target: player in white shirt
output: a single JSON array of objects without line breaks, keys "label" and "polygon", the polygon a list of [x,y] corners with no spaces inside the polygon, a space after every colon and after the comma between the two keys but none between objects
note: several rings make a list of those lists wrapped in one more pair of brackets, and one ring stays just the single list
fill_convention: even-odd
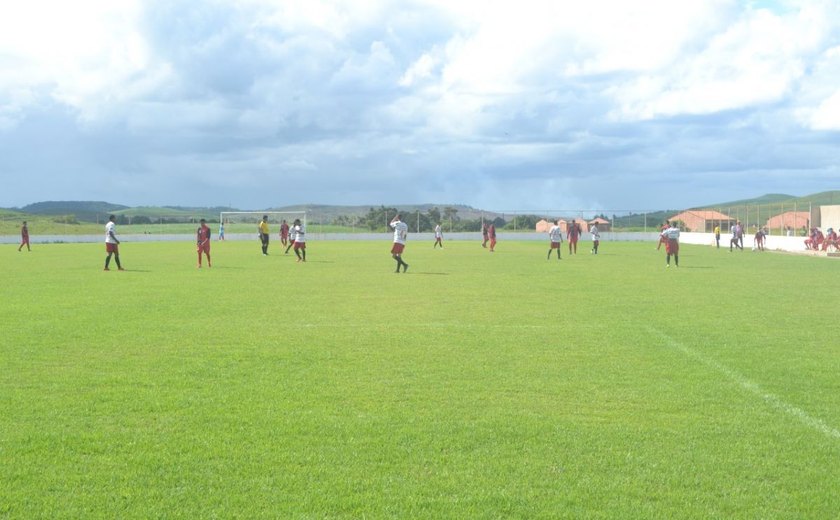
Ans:
[{"label": "player in white shirt", "polygon": [[295,219],[291,232],[293,238],[293,242],[292,246],[297,257],[298,257],[297,262],[306,262],[306,254],[305,231],[304,227],[299,219]]},{"label": "player in white shirt", "polygon": [[593,247],[591,251],[592,254],[598,254],[598,249],[600,241],[600,235],[599,230],[596,223],[593,223],[589,231],[591,235],[593,243]]},{"label": "player in white shirt", "polygon": [[559,225],[559,219],[554,224],[549,230],[550,246],[548,253],[547,259],[551,260],[550,259],[552,251],[555,250],[557,251],[557,259],[561,261],[561,254],[560,245],[563,241],[562,236],[562,231]]},{"label": "player in white shirt", "polygon": [[406,240],[408,231],[408,225],[401,221],[401,215],[397,214],[390,223],[390,225],[394,230],[393,246],[391,250],[392,256],[397,262],[396,274],[400,272],[400,267],[403,266],[403,272],[407,272],[409,265],[402,260],[401,256],[404,250]]},{"label": "player in white shirt", "polygon": [[124,270],[121,266],[119,254],[119,247],[120,241],[116,238],[115,231],[116,226],[115,223],[116,218],[115,215],[110,215],[109,220],[105,227],[105,242],[107,255],[105,261],[104,270],[109,271],[109,265],[113,254],[118,270],[122,271]]},{"label": "player in white shirt", "polygon": [[435,227],[434,231],[435,239],[435,243],[433,247],[434,248],[436,248],[439,244],[441,248],[443,248],[442,241],[442,229],[440,223],[438,223]]},{"label": "player in white shirt", "polygon": [[676,221],[672,221],[671,227],[661,232],[661,236],[666,240],[666,267],[670,267],[670,258],[673,254],[675,261],[675,266],[679,268],[679,242],[680,232]]}]

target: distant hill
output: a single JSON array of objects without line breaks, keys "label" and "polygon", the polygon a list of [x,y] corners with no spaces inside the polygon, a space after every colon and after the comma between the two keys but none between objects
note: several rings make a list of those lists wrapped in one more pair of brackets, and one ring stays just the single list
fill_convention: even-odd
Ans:
[{"label": "distant hill", "polygon": [[[21,208],[0,209],[0,218],[7,219],[24,218],[28,215],[37,216],[73,216],[78,222],[101,222],[111,213],[124,217],[130,222],[140,219],[155,221],[159,219],[178,221],[192,221],[202,217],[215,222],[222,211],[242,211],[231,207],[146,206],[133,207],[102,201],[45,201],[28,205]],[[811,206],[840,204],[840,190],[817,193],[799,197],[783,194],[767,194],[753,198],[705,205],[690,209],[719,209],[725,212],[731,211],[735,215],[748,214],[750,219],[755,211],[758,221],[765,214],[794,209],[806,209]],[[307,211],[311,219],[330,224],[339,217],[363,217],[372,209],[381,208],[382,204],[362,205],[342,205],[302,204],[267,209],[271,211]],[[425,214],[431,209],[436,207],[442,212],[447,206],[456,209],[460,220],[476,220],[482,217],[492,219],[499,217],[509,219],[512,215],[478,209],[462,204],[389,204],[383,206],[397,209],[407,214],[418,212]],[[620,228],[644,228],[655,226],[683,209],[673,209],[618,216],[607,215],[614,220],[613,226]],[[748,212],[745,207],[752,207]]]},{"label": "distant hill", "polygon": [[74,215],[81,220],[91,220],[86,216],[113,212],[129,208],[127,206],[101,201],[45,201],[27,205],[20,209],[22,212],[35,215]]},{"label": "distant hill", "polygon": [[809,204],[814,206],[823,205],[833,205],[840,204],[840,191],[826,191],[799,197],[781,194],[766,194],[757,198],[739,200],[705,205],[690,209],[711,209],[744,206],[771,205],[776,204],[793,205],[794,203]]}]

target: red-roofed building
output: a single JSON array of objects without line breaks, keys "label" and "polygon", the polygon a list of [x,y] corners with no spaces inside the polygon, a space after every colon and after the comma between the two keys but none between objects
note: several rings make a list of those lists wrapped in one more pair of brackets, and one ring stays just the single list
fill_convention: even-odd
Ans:
[{"label": "red-roofed building", "polygon": [[810,211],[789,211],[784,213],[774,216],[767,220],[766,225],[771,231],[776,229],[783,230],[789,227],[796,232],[803,227],[809,230],[810,226]]},{"label": "red-roofed building", "polygon": [[713,232],[715,226],[720,226],[722,232],[728,231],[735,220],[729,216],[713,210],[688,210],[673,216],[668,219],[669,222],[677,221],[683,223],[685,231],[694,232]]}]

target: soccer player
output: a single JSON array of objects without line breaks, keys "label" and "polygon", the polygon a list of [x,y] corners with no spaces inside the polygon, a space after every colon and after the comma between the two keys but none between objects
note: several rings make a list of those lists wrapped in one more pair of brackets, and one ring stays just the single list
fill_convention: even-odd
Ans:
[{"label": "soccer player", "polygon": [[262,252],[264,256],[267,256],[267,252],[269,243],[269,228],[267,220],[268,219],[267,215],[263,215],[262,219],[258,227],[259,236],[261,243]]},{"label": "soccer player", "polygon": [[666,221],[661,225],[660,230],[660,236],[658,244],[656,249],[659,251],[662,244],[667,244],[667,239],[661,233],[670,228],[668,220]]},{"label": "soccer player", "polygon": [[670,259],[673,254],[675,262],[675,267],[679,267],[679,241],[680,231],[675,220],[668,229],[664,230],[661,234],[666,240],[666,267],[670,267]]},{"label": "soccer player", "polygon": [[495,225],[491,222],[487,228],[487,233],[489,238],[490,244],[490,253],[494,252],[496,243],[497,243]]},{"label": "soccer player", "polygon": [[116,218],[115,215],[109,215],[109,221],[105,227],[105,242],[107,255],[105,261],[104,271],[109,271],[109,265],[113,254],[119,272],[124,270],[121,266],[119,254],[119,247],[120,241],[116,238],[115,229],[116,225],[115,222]]},{"label": "soccer player", "polygon": [[397,213],[390,223],[390,225],[394,230],[393,245],[391,250],[392,256],[397,262],[396,274],[400,272],[400,267],[403,266],[403,273],[407,272],[409,265],[403,261],[401,256],[404,250],[408,231],[408,225],[401,221],[401,215]]},{"label": "soccer player", "polygon": [[550,248],[548,252],[547,259],[550,260],[552,251],[556,249],[557,255],[557,259],[561,261],[561,255],[560,246],[562,242],[562,230],[557,219],[554,224],[549,230]]},{"label": "soccer player", "polygon": [[593,249],[592,247],[591,253],[597,255],[600,241],[600,237],[599,230],[597,226],[597,223],[593,223],[589,231],[592,237],[593,245]]},{"label": "soccer player", "polygon": [[222,241],[225,240],[224,229],[224,224],[223,220],[221,220],[219,226],[219,236],[218,240]]},{"label": "soccer player", "polygon": [[719,250],[720,244],[720,237],[721,229],[720,231],[720,226],[719,224],[714,227],[714,231],[716,246]]},{"label": "soccer player", "polygon": [[759,228],[756,232],[754,236],[754,249],[760,251],[765,251],[765,233],[763,229]]},{"label": "soccer player", "polygon": [[202,218],[200,221],[200,225],[197,229],[196,235],[197,237],[197,242],[198,268],[202,268],[202,254],[203,252],[207,259],[208,268],[212,267],[211,264],[210,250],[211,230],[206,224],[206,220]]},{"label": "soccer player", "polygon": [[293,241],[292,245],[296,256],[297,256],[297,262],[306,262],[306,254],[305,231],[304,227],[301,223],[300,219],[295,219],[292,226]]},{"label": "soccer player", "polygon": [[433,249],[440,245],[441,249],[443,248],[442,241],[442,229],[440,223],[438,223],[435,227],[434,232],[435,238],[435,242],[433,248]]},{"label": "soccer player", "polygon": [[743,251],[743,228],[740,220],[737,220],[735,225],[732,228],[732,237],[730,240],[730,252],[734,251],[733,250],[733,246]]},{"label": "soccer player", "polygon": [[573,219],[568,228],[567,233],[569,252],[570,255],[577,252],[577,244],[579,237],[582,232],[580,225]]},{"label": "soccer player", "polygon": [[[282,246],[286,247],[289,245],[289,235],[290,229],[287,221],[283,218],[280,228],[280,238]],[[288,248],[287,248],[286,253],[288,253]]]},{"label": "soccer player", "polygon": [[483,238],[482,247],[485,248],[489,238],[488,231],[488,227],[486,223],[482,222],[482,232]]},{"label": "soccer player", "polygon": [[27,250],[31,252],[30,243],[29,233],[27,223],[27,221],[23,221],[20,232],[21,232],[21,243],[18,250],[20,252],[25,244],[27,249]]}]

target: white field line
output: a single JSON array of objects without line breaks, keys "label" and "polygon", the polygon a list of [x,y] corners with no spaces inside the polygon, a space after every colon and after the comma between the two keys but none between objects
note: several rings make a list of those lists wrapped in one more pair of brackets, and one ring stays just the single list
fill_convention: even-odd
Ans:
[{"label": "white field line", "polygon": [[[449,323],[430,322],[426,323],[400,323],[398,329],[413,328],[425,329],[434,328],[467,329],[507,329],[522,330],[531,329],[536,330],[553,328],[560,329],[560,325],[522,324],[493,324]],[[359,323],[306,323],[295,326],[303,328],[333,328],[360,329],[393,328],[394,324],[388,323],[374,324],[357,322]]]},{"label": "white field line", "polygon": [[840,431],[830,426],[820,419],[812,416],[803,410],[784,401],[778,397],[761,389],[758,385],[739,373],[695,351],[656,329],[649,327],[650,332],[658,335],[671,347],[706,366],[722,374],[749,392],[758,397],[774,408],[790,415],[829,438],[840,439]]}]

